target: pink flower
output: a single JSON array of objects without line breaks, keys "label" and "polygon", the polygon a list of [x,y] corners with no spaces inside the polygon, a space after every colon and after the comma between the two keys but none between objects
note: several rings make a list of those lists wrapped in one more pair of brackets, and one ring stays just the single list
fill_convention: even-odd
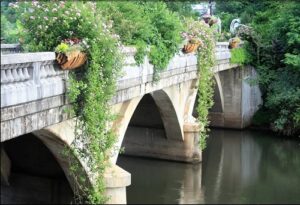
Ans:
[{"label": "pink flower", "polygon": [[39,5],[38,4],[38,1],[32,1],[32,5],[35,6]]},{"label": "pink flower", "polygon": [[35,19],[35,17],[34,16],[30,16],[30,19]]},{"label": "pink flower", "polygon": [[48,20],[48,17],[46,16],[43,18],[46,20]]}]

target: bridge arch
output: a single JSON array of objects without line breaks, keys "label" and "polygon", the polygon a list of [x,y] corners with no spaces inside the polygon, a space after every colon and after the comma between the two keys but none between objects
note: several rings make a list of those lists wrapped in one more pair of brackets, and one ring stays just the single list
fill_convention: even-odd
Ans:
[{"label": "bridge arch", "polygon": [[223,86],[222,86],[220,78],[219,73],[214,73],[214,82],[215,80],[214,89],[214,98],[213,96],[214,103],[213,107],[209,110],[212,112],[221,112],[221,114],[224,110],[224,99]]},{"label": "bridge arch", "polygon": [[156,104],[163,122],[164,128],[166,132],[166,137],[169,139],[183,141],[183,135],[182,126],[180,125],[178,113],[177,113],[174,105],[171,98],[169,96],[164,90],[157,90],[159,91],[152,92],[151,95],[154,100],[155,104]]},{"label": "bridge arch", "polygon": [[[214,78],[213,76],[214,84],[214,91],[213,100],[214,104],[213,104],[212,108],[210,108],[209,112],[217,112],[222,113],[224,110],[224,97],[223,90],[220,78],[218,73],[214,73]],[[197,94],[195,98],[192,114],[193,117],[198,118],[197,110],[196,109],[198,105],[199,96],[197,90]]]},{"label": "bridge arch", "polygon": [[[34,132],[33,133],[36,137],[42,141],[45,146],[49,149],[54,156],[64,172],[66,177],[67,178],[72,189],[74,194],[82,193],[82,188],[92,188],[93,186],[92,177],[89,172],[83,160],[74,155],[71,149],[71,145],[74,141],[75,137],[74,132],[75,123],[75,119],[71,119],[51,126]],[[75,163],[79,166],[75,174],[72,170],[72,167]],[[76,176],[81,176],[82,180],[80,182]],[[67,151],[67,155],[63,154]]]},{"label": "bridge arch", "polygon": [[1,155],[4,154],[6,157],[6,162],[3,162],[1,157],[1,169],[7,170],[5,180],[7,185],[1,184],[1,202],[4,203],[49,203],[72,203],[76,192],[74,185],[70,179],[69,173],[66,169],[67,162],[63,162],[58,144],[64,145],[57,141],[53,143],[47,140],[43,140],[32,133],[30,133],[1,143]]},{"label": "bridge arch", "polygon": [[[154,92],[147,94],[141,97],[137,97],[133,99],[119,104],[114,106],[114,112],[118,113],[118,117],[114,122],[112,127],[117,135],[118,139],[117,145],[120,149],[122,144],[128,144],[128,138],[131,138],[131,142],[134,144],[132,136],[135,135],[135,140],[139,140],[143,137],[138,138],[138,136],[144,135],[149,137],[145,137],[144,140],[155,140],[149,136],[161,136],[157,140],[160,141],[174,140],[179,142],[183,142],[183,136],[182,127],[179,121],[178,114],[176,111],[172,101],[168,94],[163,90],[159,90]],[[111,159],[112,163],[116,163],[118,155],[116,152]],[[149,145],[156,142],[151,141]],[[126,146],[125,148],[125,154],[126,152]]]}]

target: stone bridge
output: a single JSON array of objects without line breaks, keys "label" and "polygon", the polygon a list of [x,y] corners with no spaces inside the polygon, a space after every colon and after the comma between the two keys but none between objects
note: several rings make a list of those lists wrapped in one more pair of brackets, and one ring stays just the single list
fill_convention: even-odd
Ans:
[{"label": "stone bridge", "polygon": [[[160,78],[158,82],[153,82],[153,66],[146,57],[142,65],[136,65],[134,58],[135,49],[127,47],[121,50],[126,56],[122,77],[117,80],[117,92],[110,102],[112,111],[118,116],[112,124],[112,128],[118,136],[118,140],[115,146],[116,150],[111,157],[112,167],[106,172],[106,180],[107,194],[111,196],[109,203],[126,203],[126,188],[131,182],[130,174],[116,165],[120,147],[125,147],[125,154],[129,155],[149,157],[187,162],[201,162],[201,151],[198,147],[198,134],[202,128],[196,120],[197,115],[194,108],[197,101],[197,56],[193,54],[185,54],[179,53],[172,58],[166,70],[159,74]],[[32,174],[35,169],[39,169],[38,177],[43,170],[33,166],[46,166],[42,159],[37,159],[35,164],[21,153],[33,152],[39,156],[39,152],[31,151],[42,145],[49,150],[63,171],[73,191],[77,189],[75,181],[70,174],[70,164],[60,153],[74,141],[74,119],[65,112],[66,108],[70,106],[65,94],[68,83],[68,71],[61,71],[55,61],[55,56],[54,52],[28,53],[10,53],[10,47],[6,46],[5,54],[1,54],[1,176],[6,185],[0,185],[7,187],[11,180],[12,185],[5,189],[1,200],[7,201],[11,200],[10,190],[14,190],[14,186],[24,186],[21,181],[9,176],[11,172],[16,170]],[[227,43],[217,43],[216,55],[217,63],[213,68],[215,80],[215,104],[211,110],[209,117],[213,126],[235,128],[243,128],[249,125],[251,118],[261,101],[258,87],[250,85],[246,80],[257,75],[252,67],[241,67],[235,64],[230,64],[230,54]],[[92,179],[85,167],[84,162],[80,162],[87,179]],[[66,199],[53,193],[53,198],[60,202]],[[20,192],[20,200],[26,200]],[[91,187],[94,181],[89,180]],[[26,198],[29,202],[34,199]]]}]

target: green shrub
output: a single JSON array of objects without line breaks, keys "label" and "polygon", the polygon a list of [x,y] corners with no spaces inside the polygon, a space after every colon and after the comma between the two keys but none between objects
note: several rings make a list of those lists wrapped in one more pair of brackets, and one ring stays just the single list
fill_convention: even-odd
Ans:
[{"label": "green shrub", "polygon": [[231,54],[230,63],[234,64],[238,64],[243,65],[249,63],[250,61],[251,56],[249,54],[245,48],[241,47],[237,48],[234,48],[230,50]]},{"label": "green shrub", "polygon": [[13,23],[7,20],[6,15],[5,17],[2,13],[1,15],[1,38],[4,38],[4,42],[7,43],[17,43],[19,42],[19,38],[21,30],[22,30],[22,26],[19,20],[17,22]]},{"label": "green shrub", "polygon": [[[126,45],[137,46],[138,51],[135,57],[137,63],[142,63],[145,55],[149,56],[150,61],[154,66],[156,72],[165,68],[170,60],[179,49],[179,46],[182,41],[180,34],[182,30],[182,25],[177,14],[169,10],[164,2],[157,1],[155,2],[127,2],[118,1],[114,2],[98,2],[100,12],[108,19],[112,21],[112,30],[119,35],[122,42]],[[149,46],[150,50],[146,51]]]}]

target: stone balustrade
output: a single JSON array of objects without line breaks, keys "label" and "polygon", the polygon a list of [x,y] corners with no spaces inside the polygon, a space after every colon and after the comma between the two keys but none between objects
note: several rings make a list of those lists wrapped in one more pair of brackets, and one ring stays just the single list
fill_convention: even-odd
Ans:
[{"label": "stone balustrade", "polygon": [[67,74],[67,72],[61,70],[55,62],[55,54],[52,52],[43,52],[39,53],[18,53],[1,55],[1,108],[45,98],[62,94],[65,92],[65,81]]},{"label": "stone balustrade", "polygon": [[[65,95],[68,77],[68,71],[62,71],[56,63],[54,52],[41,52],[37,53],[21,53],[1,54],[1,142],[48,126],[71,118],[64,110],[70,105]],[[110,102],[111,106],[146,94],[158,90],[185,82],[197,78],[197,57],[194,53],[188,54],[184,54],[180,52],[171,59],[167,68],[159,73],[159,81],[153,83],[153,67],[146,56],[143,64],[137,65],[134,59],[136,49],[131,47],[120,48],[126,58],[122,69],[122,73],[117,82],[117,92]],[[214,72],[225,70],[235,66],[229,63],[230,52],[225,45],[218,45],[216,50],[217,64],[212,68]]]},{"label": "stone balustrade", "polygon": [[[53,96],[64,94],[66,86],[66,80],[68,76],[68,71],[61,70],[55,61],[55,52],[39,52],[37,53],[23,53],[1,54],[1,108],[24,103]],[[146,56],[143,64],[137,65],[134,59],[134,56],[136,49],[132,47],[123,47],[121,50],[125,56],[125,62],[122,71],[122,76],[118,79],[117,90],[122,90],[134,86],[153,81],[153,64],[152,66]],[[171,59],[166,69],[159,74],[160,78],[164,78],[186,72],[197,70],[197,57],[194,53],[190,54],[184,54],[180,52]],[[216,56],[218,61],[224,61],[229,62],[230,53],[228,49],[228,43],[217,43]]]}]

